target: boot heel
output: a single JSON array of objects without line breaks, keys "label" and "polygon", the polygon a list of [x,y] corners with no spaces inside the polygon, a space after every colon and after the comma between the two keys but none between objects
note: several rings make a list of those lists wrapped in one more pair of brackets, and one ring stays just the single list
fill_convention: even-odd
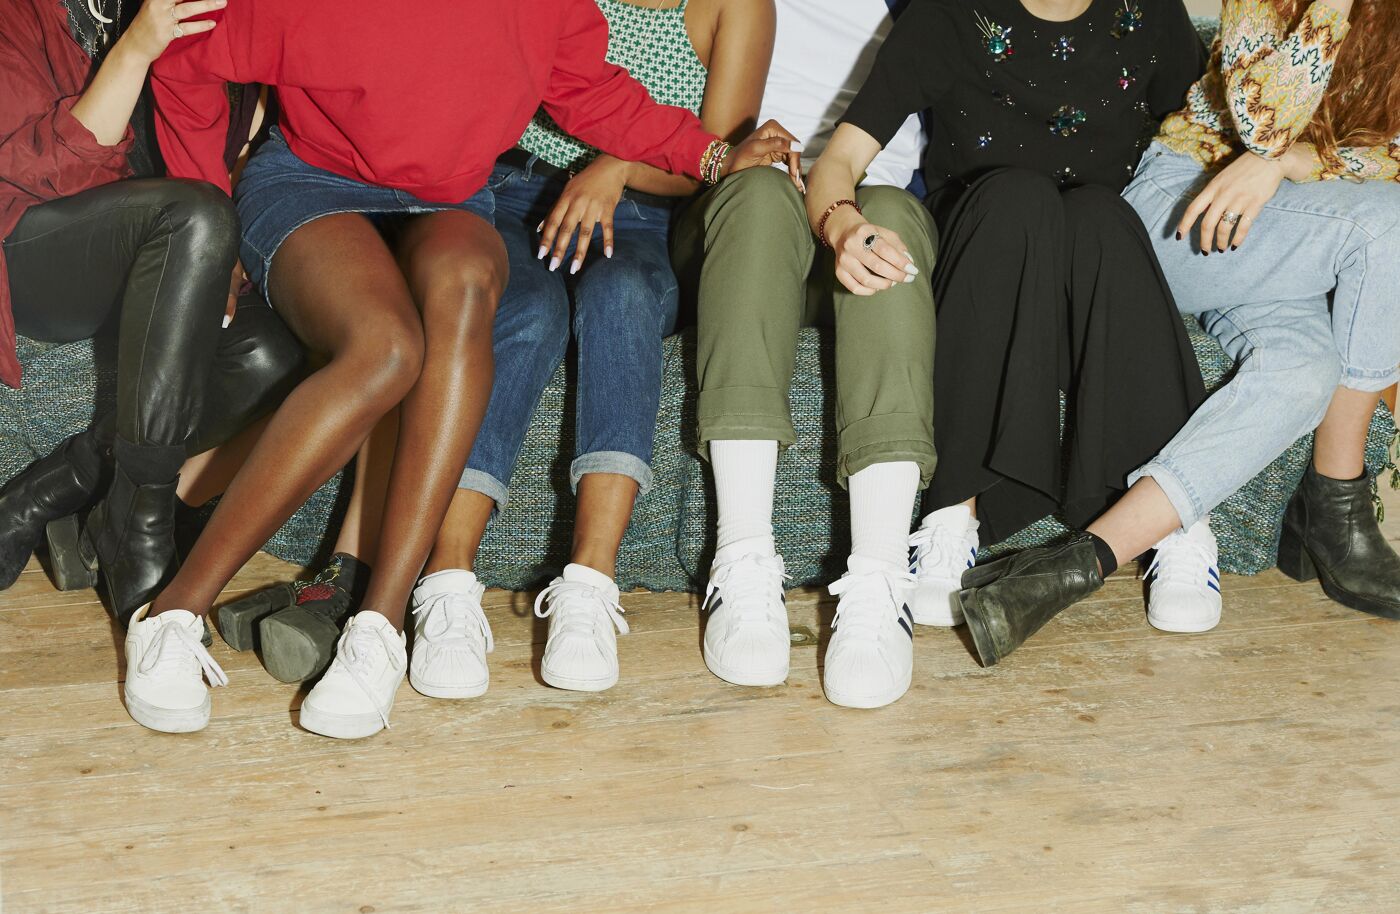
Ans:
[{"label": "boot heel", "polygon": [[1278,567],[1285,575],[1299,582],[1307,582],[1317,579],[1317,570],[1300,537],[1285,527],[1282,534],[1278,550]]},{"label": "boot heel", "polygon": [[84,555],[80,545],[82,531],[77,515],[70,515],[50,522],[46,525],[45,532],[53,581],[58,590],[66,592],[96,587],[97,579],[95,560],[90,564]]}]

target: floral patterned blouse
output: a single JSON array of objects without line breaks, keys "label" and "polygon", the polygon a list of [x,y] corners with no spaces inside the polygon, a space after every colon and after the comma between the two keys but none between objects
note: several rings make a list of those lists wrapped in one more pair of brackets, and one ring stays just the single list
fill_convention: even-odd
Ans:
[{"label": "floral patterned blouse", "polygon": [[[1189,90],[1186,108],[1164,120],[1157,139],[1166,146],[1210,166],[1231,157],[1241,146],[1268,159],[1282,156],[1309,125],[1327,89],[1337,54],[1350,26],[1332,6],[1314,1],[1291,33],[1271,0],[1225,0],[1220,29],[1207,74]],[[1312,180],[1344,178],[1400,181],[1400,136],[1385,145],[1337,148],[1334,162],[1316,154]]]}]

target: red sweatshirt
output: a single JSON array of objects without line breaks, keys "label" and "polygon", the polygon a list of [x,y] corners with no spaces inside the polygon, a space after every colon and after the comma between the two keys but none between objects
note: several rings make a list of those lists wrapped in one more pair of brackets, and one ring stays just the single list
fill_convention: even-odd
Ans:
[{"label": "red sweatshirt", "polygon": [[619,158],[647,163],[675,173],[699,177],[699,159],[712,137],[687,110],[656,105],[625,70],[605,62],[608,26],[593,0],[230,0],[216,29],[206,35],[175,42],[153,69],[158,134],[170,175],[204,179],[228,189],[222,158],[227,110],[224,82],[260,82],[276,87],[281,107],[280,124],[291,150],[311,165],[372,184],[403,190],[432,202],[462,202],[483,186],[497,156],[514,145],[541,104],[568,133]]}]

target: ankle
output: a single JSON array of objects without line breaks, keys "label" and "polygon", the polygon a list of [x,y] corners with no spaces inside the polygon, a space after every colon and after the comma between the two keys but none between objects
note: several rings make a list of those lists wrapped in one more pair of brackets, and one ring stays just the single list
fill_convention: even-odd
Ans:
[{"label": "ankle", "polygon": [[183,446],[149,445],[135,444],[118,435],[113,442],[113,460],[131,482],[138,486],[169,484],[176,479],[185,460],[185,450]]}]

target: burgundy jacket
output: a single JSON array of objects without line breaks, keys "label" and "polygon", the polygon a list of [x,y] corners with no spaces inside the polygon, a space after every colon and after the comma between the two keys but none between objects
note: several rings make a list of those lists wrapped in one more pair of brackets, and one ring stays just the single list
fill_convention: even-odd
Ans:
[{"label": "burgundy jacket", "polygon": [[[70,112],[87,83],[93,63],[70,35],[66,9],[59,0],[0,0],[0,239],[9,236],[29,206],[84,191],[131,175],[126,155],[132,141],[131,128],[116,146],[102,146]],[[20,386],[21,374],[16,354],[8,271],[0,248],[0,381],[12,387]]]}]

